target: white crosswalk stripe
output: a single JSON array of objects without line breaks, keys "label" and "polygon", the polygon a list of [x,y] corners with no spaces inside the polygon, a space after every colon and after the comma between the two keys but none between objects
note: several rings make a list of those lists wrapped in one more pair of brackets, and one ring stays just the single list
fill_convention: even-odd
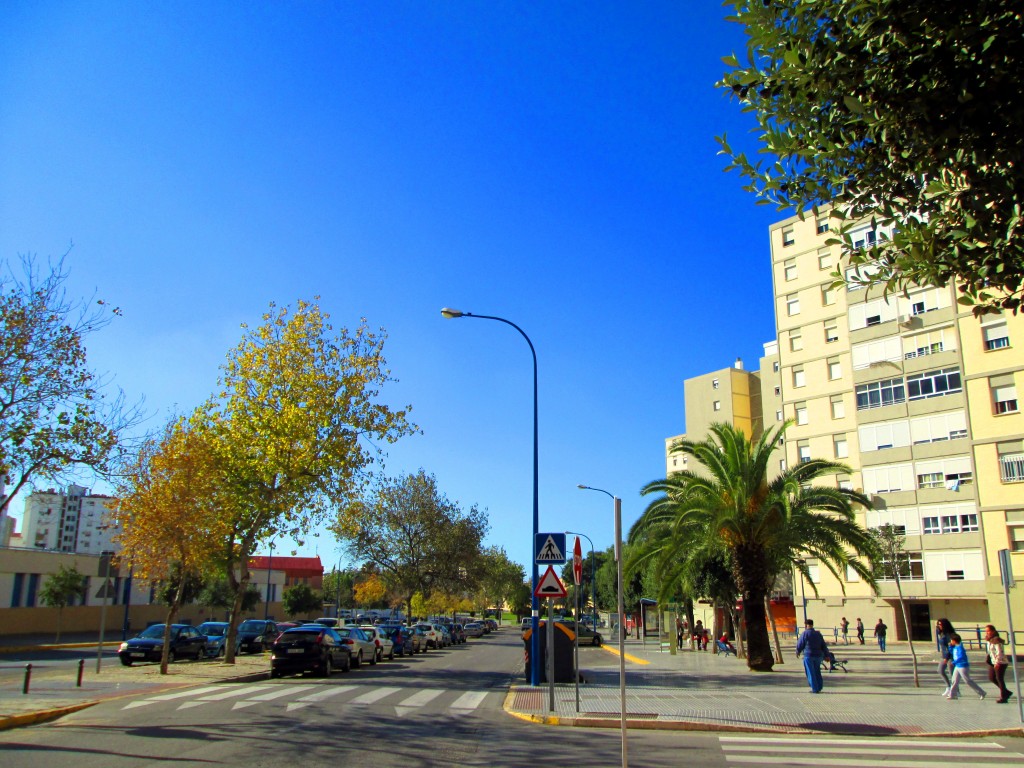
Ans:
[{"label": "white crosswalk stripe", "polygon": [[[448,709],[455,715],[467,715],[477,709],[485,700],[489,691],[469,691],[461,692],[436,688],[405,688],[397,686],[332,685],[328,683],[285,685],[278,683],[252,685],[216,685],[148,697],[127,703],[122,709],[129,709],[162,703],[171,703],[180,711],[208,705],[231,702],[233,711],[263,704],[283,705],[288,713],[330,700],[331,705],[344,701],[347,705],[368,706],[378,704],[391,697],[397,715],[404,716],[420,711]],[[446,704],[443,700],[446,694],[454,698]],[[441,707],[430,707],[437,702]]]},{"label": "white crosswalk stripe", "polygon": [[943,762],[965,763],[974,766],[1024,766],[1024,755],[1007,749],[996,743],[953,740],[916,739],[898,741],[848,738],[759,737],[720,736],[719,742],[728,763],[738,765],[806,766],[809,754],[813,754],[816,763],[843,768],[855,768],[877,764],[886,768],[920,768],[925,758],[941,758]]}]

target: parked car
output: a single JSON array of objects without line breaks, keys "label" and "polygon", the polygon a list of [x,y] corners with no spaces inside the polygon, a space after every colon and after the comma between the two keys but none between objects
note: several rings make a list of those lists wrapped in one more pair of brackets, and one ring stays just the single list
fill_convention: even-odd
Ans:
[{"label": "parked car", "polygon": [[[136,662],[148,661],[159,662],[162,656],[165,628],[165,624],[155,624],[148,627],[137,636],[122,643],[117,653],[123,666],[130,666]],[[169,661],[186,658],[200,659],[205,652],[206,638],[190,625],[171,624],[170,631]]]},{"label": "parked car", "polygon": [[479,638],[484,636],[484,632],[483,625],[478,622],[470,622],[463,627],[467,638]]},{"label": "parked car", "polygon": [[386,635],[391,642],[394,655],[403,656],[409,651],[408,644],[406,637],[402,630],[405,629],[401,625],[390,623],[376,625],[376,628],[381,634]]},{"label": "parked car", "polygon": [[443,636],[439,630],[432,624],[426,623],[422,623],[415,625],[424,633],[426,640],[426,649],[438,649],[443,647]]},{"label": "parked car", "polygon": [[359,626],[344,626],[335,630],[349,650],[353,667],[358,667],[364,662],[368,662],[372,665],[377,664],[377,649],[375,644]]},{"label": "parked car", "polygon": [[247,619],[240,624],[237,632],[239,652],[259,653],[270,648],[278,635],[277,627],[274,621],[254,619]]},{"label": "parked car", "polygon": [[450,632],[454,643],[461,644],[466,642],[467,638],[463,625],[458,623],[450,625]]},{"label": "parked car", "polygon": [[377,626],[370,625],[360,627],[369,638],[373,641],[376,648],[376,661],[382,661],[385,657],[391,660],[394,658],[394,643],[390,636],[385,632],[381,632]]},{"label": "parked car", "polygon": [[484,620],[484,624],[492,631],[497,631],[499,627],[498,623],[495,619],[489,618]]},{"label": "parked car", "polygon": [[407,639],[410,654],[422,653],[426,653],[428,649],[427,646],[427,639],[425,634],[419,626],[402,627],[403,636]]},{"label": "parked car", "polygon": [[[226,637],[229,627],[229,623],[225,622],[204,622],[195,628],[205,639],[204,656],[214,658],[224,656],[226,651]],[[238,647],[238,640],[236,635],[236,654]]]},{"label": "parked car", "polygon": [[[579,645],[585,645],[600,646],[604,643],[602,635],[586,626],[581,624],[578,629],[575,621],[571,619],[556,621],[556,624],[560,624],[566,627],[573,632],[579,633]],[[546,622],[542,621],[540,627],[546,627]]]},{"label": "parked car", "polygon": [[306,672],[315,672],[324,677],[329,677],[336,668],[347,673],[351,667],[351,658],[347,646],[335,630],[316,624],[310,624],[291,628],[281,633],[271,647],[271,677]]},{"label": "parked car", "polygon": [[449,628],[443,624],[433,624],[435,630],[440,634],[442,647],[447,647],[453,645],[452,637]]}]

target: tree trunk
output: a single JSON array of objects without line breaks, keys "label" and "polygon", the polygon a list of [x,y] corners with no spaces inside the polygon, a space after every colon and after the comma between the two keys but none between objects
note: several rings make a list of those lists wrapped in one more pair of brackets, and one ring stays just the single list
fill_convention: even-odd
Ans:
[{"label": "tree trunk", "polygon": [[770,599],[768,595],[765,596],[765,609],[771,626],[776,655],[776,663],[780,664],[784,663],[777,627],[770,604]]},{"label": "tree trunk", "polygon": [[746,658],[746,646],[742,629],[742,619],[736,611],[734,606],[730,606],[729,611],[731,620],[734,626],[734,633],[737,645],[737,655],[741,658]]},{"label": "tree trunk", "polygon": [[905,602],[903,597],[900,579],[897,572],[895,579],[900,602],[901,609],[910,650],[911,651],[914,681],[915,687],[920,687],[918,665],[916,654],[913,643]]},{"label": "tree trunk", "polygon": [[[238,562],[240,577],[235,577],[233,567],[229,564],[228,578],[234,592],[234,598],[231,609],[228,634],[225,640],[226,645],[224,663],[235,664],[235,654],[237,631],[244,598],[250,578],[250,572],[248,566],[249,555],[242,554]],[[246,546],[243,541],[243,553],[248,552],[251,545]]]},{"label": "tree trunk", "polygon": [[185,583],[187,576],[184,568],[179,569],[181,575],[179,584],[168,610],[165,621],[165,626],[162,651],[161,655],[160,674],[164,675],[168,674],[169,652],[171,626],[175,621],[180,605],[184,590]]},{"label": "tree trunk", "polygon": [[744,596],[743,604],[748,643],[747,656],[748,668],[754,671],[773,671],[774,659],[768,633],[765,612],[765,593],[759,590],[750,590]]}]

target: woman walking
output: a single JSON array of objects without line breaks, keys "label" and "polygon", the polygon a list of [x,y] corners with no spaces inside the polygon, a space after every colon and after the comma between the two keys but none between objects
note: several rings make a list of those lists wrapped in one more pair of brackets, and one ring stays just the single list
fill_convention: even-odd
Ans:
[{"label": "woman walking", "polygon": [[961,638],[959,634],[953,633],[950,639],[950,647],[952,660],[954,668],[950,690],[946,695],[947,699],[954,700],[959,698],[959,686],[961,681],[966,683],[971,689],[978,693],[981,700],[986,698],[985,692],[970,678],[969,663],[966,652],[961,643]]},{"label": "woman walking", "polygon": [[950,648],[950,638],[955,632],[950,620],[941,617],[936,624],[936,639],[940,657],[937,670],[945,684],[944,697],[949,694],[951,685],[952,663]]},{"label": "woman walking", "polygon": [[1007,703],[1012,694],[1005,686],[1005,674],[1008,663],[1005,653],[1004,644],[993,625],[986,625],[985,638],[987,645],[987,659],[989,679],[1000,690],[1000,697],[996,702],[1001,704]]}]

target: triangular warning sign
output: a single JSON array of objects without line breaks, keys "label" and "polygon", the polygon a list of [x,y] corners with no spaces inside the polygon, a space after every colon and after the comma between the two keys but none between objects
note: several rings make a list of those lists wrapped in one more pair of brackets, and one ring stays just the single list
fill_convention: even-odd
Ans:
[{"label": "triangular warning sign", "polygon": [[553,566],[549,566],[543,577],[539,581],[534,593],[537,598],[562,598],[566,597],[567,593],[566,589],[555,572]]},{"label": "triangular warning sign", "polygon": [[566,559],[555,540],[553,536],[549,535],[537,553],[536,562],[552,562],[563,563]]}]

